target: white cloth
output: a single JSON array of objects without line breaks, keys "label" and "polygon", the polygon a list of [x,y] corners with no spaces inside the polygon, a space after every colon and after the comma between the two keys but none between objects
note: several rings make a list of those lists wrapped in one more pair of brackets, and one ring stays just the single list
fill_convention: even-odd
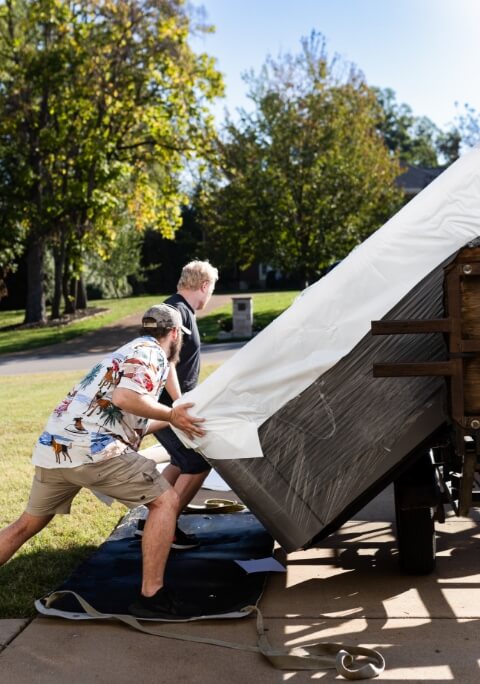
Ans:
[{"label": "white cloth", "polygon": [[289,308],[196,388],[182,397],[178,402],[195,402],[194,413],[206,419],[206,436],[192,440],[176,429],[177,434],[186,445],[196,449],[210,459],[227,459],[263,456],[257,428],[290,400],[298,395],[350,351],[369,331],[372,320],[380,319],[429,273],[457,250],[480,234],[480,148],[476,147],[459,159],[328,274],[303,292]]}]

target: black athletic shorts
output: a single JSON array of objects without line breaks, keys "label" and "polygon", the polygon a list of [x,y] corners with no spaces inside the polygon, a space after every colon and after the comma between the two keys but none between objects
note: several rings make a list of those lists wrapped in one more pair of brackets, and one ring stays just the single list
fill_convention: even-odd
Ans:
[{"label": "black athletic shorts", "polygon": [[199,453],[192,449],[187,448],[180,440],[170,427],[164,429],[154,433],[156,438],[169,453],[172,465],[178,467],[183,474],[196,474],[209,471],[211,467],[208,463]]}]

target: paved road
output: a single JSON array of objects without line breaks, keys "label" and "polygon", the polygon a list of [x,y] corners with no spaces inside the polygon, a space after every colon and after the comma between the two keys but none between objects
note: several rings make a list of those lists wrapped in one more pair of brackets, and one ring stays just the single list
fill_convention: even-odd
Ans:
[{"label": "paved road", "polygon": [[[71,340],[30,351],[20,352],[9,355],[0,356],[0,375],[10,375],[49,372],[67,370],[80,370],[87,369],[103,359],[107,354],[136,336],[140,325],[141,313],[127,317],[116,323]],[[236,350],[243,346],[244,342],[235,342],[207,345],[202,346],[202,363],[221,363],[234,354]],[[227,295],[214,295],[204,310],[197,313],[198,318],[231,301],[231,297]]]},{"label": "paved road", "polygon": [[[24,356],[16,355],[0,357],[0,376],[7,375],[27,374],[71,370],[86,370],[103,359],[110,350],[106,349],[101,352],[74,354],[67,350],[62,353],[54,352],[47,352],[43,349]],[[244,342],[203,345],[202,350],[202,363],[208,363],[217,364],[221,363],[234,354],[236,350],[243,346]]]}]

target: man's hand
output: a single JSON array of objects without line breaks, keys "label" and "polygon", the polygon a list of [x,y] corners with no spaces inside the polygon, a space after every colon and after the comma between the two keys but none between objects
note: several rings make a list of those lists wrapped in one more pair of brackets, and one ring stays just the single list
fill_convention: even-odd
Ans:
[{"label": "man's hand", "polygon": [[190,415],[187,410],[195,405],[191,403],[182,404],[172,409],[158,402],[153,398],[146,394],[140,394],[132,390],[126,388],[116,387],[112,395],[112,400],[114,404],[120,408],[138,416],[143,417],[157,421],[165,421],[185,432],[191,440],[196,436],[203,436],[205,433],[201,426],[205,419]]},{"label": "man's hand", "polygon": [[181,404],[172,409],[169,419],[170,424],[186,433],[189,438],[192,439],[196,436],[202,437],[205,433],[200,424],[206,420],[199,417],[193,416],[188,413],[188,409],[194,406],[194,403],[184,403],[186,404]]}]

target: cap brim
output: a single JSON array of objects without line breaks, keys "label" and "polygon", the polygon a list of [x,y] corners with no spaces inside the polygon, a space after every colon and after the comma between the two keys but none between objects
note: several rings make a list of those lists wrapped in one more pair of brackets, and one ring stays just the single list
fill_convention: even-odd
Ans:
[{"label": "cap brim", "polygon": [[[142,322],[142,328],[146,330],[157,330],[159,325],[155,322]],[[191,335],[192,331],[186,327],[182,325],[179,326],[185,334]]]}]

